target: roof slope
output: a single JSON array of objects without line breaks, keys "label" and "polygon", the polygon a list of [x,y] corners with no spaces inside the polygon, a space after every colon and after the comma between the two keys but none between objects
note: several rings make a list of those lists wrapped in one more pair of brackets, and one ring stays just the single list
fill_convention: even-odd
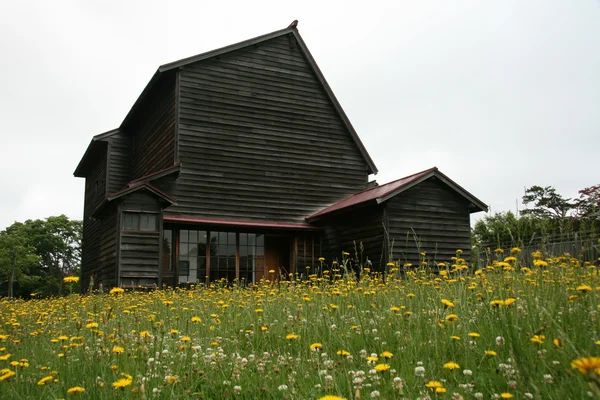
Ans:
[{"label": "roof slope", "polygon": [[292,23],[291,25],[284,29],[276,31],[234,44],[162,65],[157,70],[126,116],[121,125],[121,130],[125,126],[135,113],[158,80],[165,74],[190,64],[214,57],[250,46],[256,45],[262,42],[282,36],[286,35],[290,35],[294,38],[318,80],[323,87],[327,95],[343,123],[351,135],[355,143],[369,168],[369,173],[376,174],[378,170],[337,99],[296,28],[296,23]]},{"label": "roof slope", "polygon": [[379,204],[389,199],[427,179],[435,176],[471,203],[471,212],[486,211],[489,207],[438,170],[437,167],[434,167],[405,177],[352,195],[333,204],[307,217],[307,220],[312,221],[329,214],[339,211],[371,201],[375,201]]}]

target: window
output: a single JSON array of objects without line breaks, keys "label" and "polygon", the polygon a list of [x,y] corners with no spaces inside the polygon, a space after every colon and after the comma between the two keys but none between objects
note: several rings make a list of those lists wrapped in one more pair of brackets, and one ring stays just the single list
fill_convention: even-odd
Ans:
[{"label": "window", "polygon": [[207,231],[185,230],[180,230],[179,278],[180,283],[186,282],[195,283],[198,281],[203,282],[207,273],[206,251],[207,235]]},{"label": "window", "polygon": [[240,272],[240,280],[246,283],[251,283],[256,281],[256,270],[262,271],[264,262],[264,235],[251,233],[239,233]]},{"label": "window", "polygon": [[151,231],[158,231],[158,218],[157,214],[150,213],[128,212],[124,212],[123,229],[128,230]]}]

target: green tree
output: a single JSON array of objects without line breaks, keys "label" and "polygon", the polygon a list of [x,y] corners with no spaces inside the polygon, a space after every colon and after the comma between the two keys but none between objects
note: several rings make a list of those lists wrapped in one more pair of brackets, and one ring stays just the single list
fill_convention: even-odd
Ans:
[{"label": "green tree", "polygon": [[587,218],[600,219],[600,184],[588,187],[579,191],[579,198],[575,200],[574,204],[576,209],[576,216],[579,218]]},{"label": "green tree", "polygon": [[522,201],[526,206],[533,205],[533,207],[520,211],[521,215],[525,216],[529,215],[541,218],[558,219],[562,219],[566,218],[569,212],[574,208],[574,204],[570,200],[572,199],[566,199],[556,192],[555,188],[548,186],[544,187],[538,186],[533,186],[525,190],[525,195],[522,197]]},{"label": "green tree", "polygon": [[23,223],[17,222],[0,232],[0,275],[2,279],[2,284],[9,286],[12,267],[16,264],[14,281],[20,292],[15,291],[15,295],[24,296],[30,295],[27,291],[37,292],[43,295],[62,294],[63,290],[63,277],[68,274],[78,274],[80,266],[82,225],[81,221],[71,220],[64,215],[48,217],[44,220],[28,220]]}]

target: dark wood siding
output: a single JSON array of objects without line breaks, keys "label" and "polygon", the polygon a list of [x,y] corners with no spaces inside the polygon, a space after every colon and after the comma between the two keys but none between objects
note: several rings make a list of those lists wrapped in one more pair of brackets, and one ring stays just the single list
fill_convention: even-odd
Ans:
[{"label": "dark wood siding", "polygon": [[157,214],[158,224],[156,231],[133,231],[123,229],[123,224],[121,221],[120,232],[120,243],[119,247],[120,255],[119,259],[120,263],[120,281],[122,285],[130,285],[132,281],[136,286],[138,283],[147,284],[151,282],[158,283],[159,264],[160,256],[160,240],[161,234],[162,216],[161,212],[162,208],[155,196],[147,192],[142,191],[131,194],[125,198],[120,208],[122,212],[132,211],[135,212],[149,212]]},{"label": "dark wood siding", "polygon": [[114,193],[124,188],[127,183],[131,180],[131,139],[122,132],[117,132],[109,137],[108,180],[108,193]]},{"label": "dark wood siding", "polygon": [[135,179],[174,165],[175,113],[176,115],[175,96],[175,72],[163,76],[150,91],[143,104],[137,111],[125,128],[126,133],[131,136],[131,178]]},{"label": "dark wood siding", "polygon": [[[341,261],[343,251],[348,252],[353,259],[358,255],[359,260],[364,264],[369,259],[375,269],[379,269],[386,262],[384,242],[383,206],[369,205],[330,217],[318,223],[324,227],[323,238],[323,254],[328,265],[334,260]],[[361,252],[360,245],[364,246]]]},{"label": "dark wood siding", "polygon": [[292,36],[288,35],[183,67],[179,73],[179,96],[178,155],[183,167],[174,194],[179,205],[168,208],[167,214],[200,215],[206,217],[300,222],[308,215],[350,194],[365,189],[367,182],[367,166],[357,147]]},{"label": "dark wood siding", "polygon": [[100,267],[99,263],[100,253],[100,240],[106,228],[100,219],[96,219],[92,217],[93,212],[100,206],[105,199],[106,195],[106,187],[107,155],[106,151],[99,153],[99,157],[94,164],[94,167],[89,170],[85,183],[84,208],[84,219],[82,243],[82,254],[81,287],[83,291],[87,290],[90,276]]},{"label": "dark wood siding", "polygon": [[463,250],[463,259],[470,260],[471,239],[470,234],[470,215],[467,201],[437,179],[433,177],[402,193],[393,198],[386,203],[390,237],[393,241],[393,258],[403,263],[408,262],[419,264],[419,251],[426,251],[428,260],[438,262],[451,262],[451,257],[455,256],[457,248]]}]

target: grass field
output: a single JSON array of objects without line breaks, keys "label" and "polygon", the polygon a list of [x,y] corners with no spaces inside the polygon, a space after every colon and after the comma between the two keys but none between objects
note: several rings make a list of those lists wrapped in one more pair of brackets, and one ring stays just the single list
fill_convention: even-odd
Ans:
[{"label": "grass field", "polygon": [[568,257],[546,258],[537,253],[535,265],[519,266],[517,249],[509,250],[496,253],[497,261],[482,270],[472,271],[460,262],[460,252],[452,264],[436,266],[436,273],[426,267],[388,265],[386,274],[373,274],[363,271],[359,282],[340,265],[318,271],[305,281],[277,277],[248,288],[223,285],[148,292],[121,292],[47,299],[0,301],[0,399],[53,399],[75,397],[95,399],[222,398],[350,399],[365,398],[451,399],[494,398],[578,399],[599,395],[600,357],[600,333],[598,310],[600,283],[597,267]]}]

